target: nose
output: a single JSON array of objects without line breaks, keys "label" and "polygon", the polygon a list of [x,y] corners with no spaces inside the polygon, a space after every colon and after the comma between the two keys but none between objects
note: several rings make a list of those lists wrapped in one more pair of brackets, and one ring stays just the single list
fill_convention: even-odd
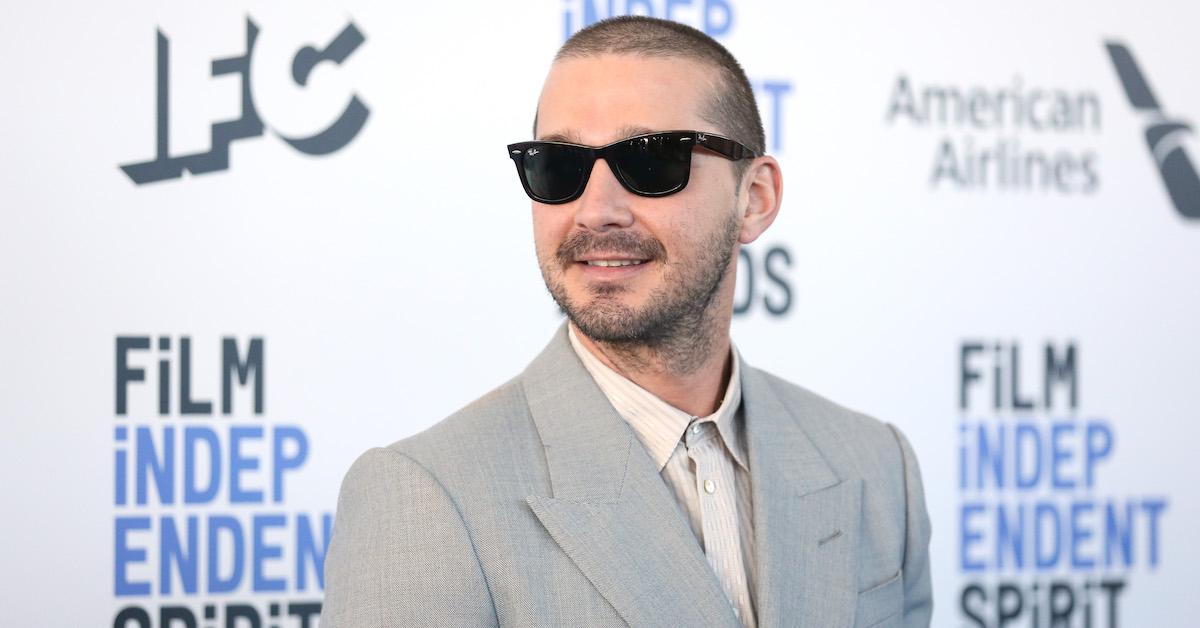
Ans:
[{"label": "nose", "polygon": [[633,195],[624,189],[604,159],[597,159],[595,163],[583,194],[575,203],[575,221],[577,226],[594,231],[603,232],[610,229],[630,227],[633,223],[633,216],[630,205]]}]

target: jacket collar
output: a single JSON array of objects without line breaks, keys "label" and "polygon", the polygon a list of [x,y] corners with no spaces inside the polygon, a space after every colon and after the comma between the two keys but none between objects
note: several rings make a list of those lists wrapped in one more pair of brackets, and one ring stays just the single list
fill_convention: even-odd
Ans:
[{"label": "jacket collar", "polygon": [[[685,518],[644,447],[612,407],[569,345],[565,323],[521,377],[525,396],[543,444],[550,478],[551,495],[529,495],[526,501],[551,536],[630,626],[691,625],[740,625]],[[759,626],[795,625],[848,626],[854,607],[853,543],[857,543],[860,483],[840,480],[779,397],[767,375],[743,364],[742,380],[754,515],[755,557],[755,603]]]}]

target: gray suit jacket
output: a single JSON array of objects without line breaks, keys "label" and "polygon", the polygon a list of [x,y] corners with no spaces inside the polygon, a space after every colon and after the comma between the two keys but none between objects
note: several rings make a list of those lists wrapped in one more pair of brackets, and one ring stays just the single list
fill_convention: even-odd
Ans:
[{"label": "gray suit jacket", "polygon": [[[524,373],[420,434],[363,454],[349,470],[342,485],[334,531],[327,555],[322,628],[401,626],[741,626],[681,510],[630,426],[615,412],[571,349],[564,325]],[[756,569],[753,592],[759,626],[837,627],[928,626],[932,606],[927,547],[930,531],[917,462],[908,442],[895,428],[842,407],[755,368],[742,369],[744,411],[752,490]]]}]

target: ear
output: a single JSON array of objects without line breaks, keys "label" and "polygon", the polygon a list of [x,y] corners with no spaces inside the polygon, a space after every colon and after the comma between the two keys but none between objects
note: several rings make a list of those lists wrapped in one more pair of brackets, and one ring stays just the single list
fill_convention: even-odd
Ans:
[{"label": "ear", "polygon": [[774,221],[778,213],[782,198],[782,174],[778,162],[772,156],[762,156],[754,159],[743,175],[742,182],[742,190],[738,197],[742,215],[742,223],[739,235],[739,243],[748,244],[756,240]]}]

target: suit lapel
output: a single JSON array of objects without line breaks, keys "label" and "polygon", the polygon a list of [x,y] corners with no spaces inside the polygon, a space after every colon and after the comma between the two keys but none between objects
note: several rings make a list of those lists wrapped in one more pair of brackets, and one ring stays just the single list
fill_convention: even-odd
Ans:
[{"label": "suit lapel", "polygon": [[861,481],[840,479],[801,427],[807,408],[787,408],[779,398],[767,376],[756,369],[746,367],[742,373],[743,394],[753,502],[756,571],[755,590],[758,624],[762,628],[781,626],[818,626],[834,628],[851,626],[857,593],[855,570],[861,503]]},{"label": "suit lapel", "polygon": [[551,481],[552,496],[528,496],[527,503],[553,539],[630,626],[693,625],[740,626],[691,529],[649,457],[626,422],[618,416],[571,349],[564,325],[540,356],[525,370],[522,380],[529,407],[543,443]]}]

